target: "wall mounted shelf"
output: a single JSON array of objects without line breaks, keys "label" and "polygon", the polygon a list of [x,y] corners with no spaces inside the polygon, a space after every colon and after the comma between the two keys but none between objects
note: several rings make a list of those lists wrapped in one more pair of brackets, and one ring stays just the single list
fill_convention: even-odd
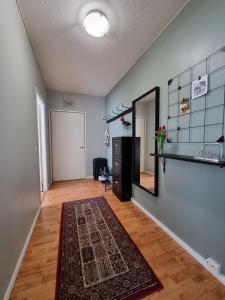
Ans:
[{"label": "wall mounted shelf", "polygon": [[163,171],[165,174],[166,168],[166,159],[170,159],[177,160],[186,161],[194,163],[204,164],[217,166],[221,168],[225,167],[225,160],[221,160],[217,162],[214,161],[204,160],[199,159],[192,156],[190,156],[174,154],[164,153],[166,154],[156,154],[152,153],[149,155],[160,158],[161,161],[163,165]]}]

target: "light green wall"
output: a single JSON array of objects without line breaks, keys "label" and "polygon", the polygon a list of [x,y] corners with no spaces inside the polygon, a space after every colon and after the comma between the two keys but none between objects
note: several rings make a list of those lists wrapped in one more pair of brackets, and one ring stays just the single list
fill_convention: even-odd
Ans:
[{"label": "light green wall", "polygon": [[29,41],[25,28],[23,23],[15,0],[2,0],[0,12],[0,100],[1,105],[0,114],[0,242],[0,298],[2,300],[12,276],[29,231],[40,205],[38,153],[34,151],[38,140],[35,89],[36,85],[45,99],[45,88],[40,75]]},{"label": "light green wall", "polygon": [[[159,197],[155,198],[137,187],[133,186],[133,196],[136,200],[200,254],[205,257],[210,256],[221,264],[225,274],[225,170],[217,167],[178,161],[167,160],[167,167],[166,174],[163,174],[161,164],[160,165],[159,188]],[[192,0],[168,27],[132,68],[109,94],[106,99],[106,113],[123,103],[129,107],[134,99],[156,86],[160,86],[160,124],[166,124],[167,113],[168,89],[167,83],[169,79],[183,71],[225,45],[225,0]],[[185,144],[178,147],[169,147],[167,151],[188,154],[193,154],[199,151],[200,144],[192,145]],[[112,133],[116,133],[112,127]]]}]

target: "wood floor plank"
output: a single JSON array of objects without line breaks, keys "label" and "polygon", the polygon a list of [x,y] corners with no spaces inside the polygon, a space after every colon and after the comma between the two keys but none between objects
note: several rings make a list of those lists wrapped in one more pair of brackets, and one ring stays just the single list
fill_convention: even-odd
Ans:
[{"label": "wood floor plank", "polygon": [[104,196],[120,220],[122,224],[130,235],[164,286],[164,289],[144,298],[150,300],[225,300],[225,287],[218,281],[197,262],[182,248],[145,215],[136,207],[130,202],[122,203],[113,195],[111,191],[104,192],[104,188],[102,184],[93,180],[75,180],[71,181],[59,182],[52,184],[51,189],[46,193],[42,210],[40,214],[18,275],[10,298],[12,300],[53,300],[54,298],[60,224],[62,202],[95,197],[100,196]]}]

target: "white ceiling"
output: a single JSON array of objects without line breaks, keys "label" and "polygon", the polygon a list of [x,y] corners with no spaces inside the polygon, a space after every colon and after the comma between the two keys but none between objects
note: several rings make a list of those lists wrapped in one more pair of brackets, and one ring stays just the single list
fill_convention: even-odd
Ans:
[{"label": "white ceiling", "polygon": [[[47,86],[50,89],[63,92],[72,92],[100,96],[105,96],[109,92],[145,51],[174,17],[184,6],[189,0],[81,0],[19,0],[19,4],[41,69]],[[88,35],[84,30],[80,22],[88,12],[94,9],[98,9],[104,12],[111,24],[111,31],[105,38],[95,38]]]}]

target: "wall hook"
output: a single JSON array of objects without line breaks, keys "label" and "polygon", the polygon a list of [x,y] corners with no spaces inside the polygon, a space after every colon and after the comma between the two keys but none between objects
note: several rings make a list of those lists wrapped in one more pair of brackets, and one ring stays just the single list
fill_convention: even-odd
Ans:
[{"label": "wall hook", "polygon": [[223,46],[220,50],[223,52],[225,52],[225,46]]},{"label": "wall hook", "polygon": [[106,121],[110,119],[106,117],[104,117],[103,120],[105,121],[106,119]]},{"label": "wall hook", "polygon": [[124,110],[122,110],[117,107],[117,110],[118,112],[122,112]]},{"label": "wall hook", "polygon": [[122,104],[122,107],[127,109],[130,108],[126,106]]}]

